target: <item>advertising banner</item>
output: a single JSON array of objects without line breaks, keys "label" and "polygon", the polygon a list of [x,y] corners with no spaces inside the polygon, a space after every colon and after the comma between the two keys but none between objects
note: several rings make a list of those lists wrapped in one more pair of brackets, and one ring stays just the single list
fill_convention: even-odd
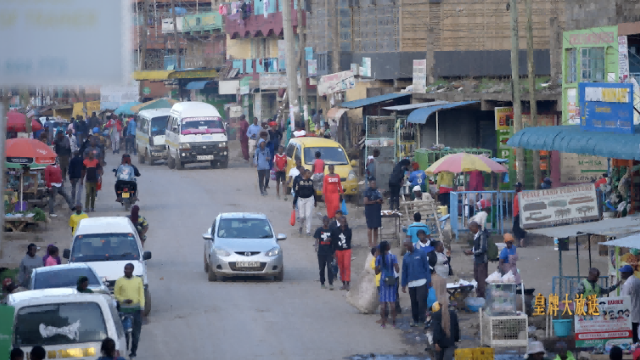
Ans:
[{"label": "advertising banner", "polygon": [[535,228],[595,220],[599,220],[599,214],[596,193],[594,184],[584,184],[586,185],[570,186],[541,190],[519,192],[520,221],[523,229],[531,229]]},{"label": "advertising banner", "polygon": [[605,297],[598,299],[599,315],[578,315],[578,308],[574,317],[576,348],[586,348],[601,347],[608,349],[615,345],[628,345],[632,343],[632,325],[630,317],[631,305],[631,301],[629,297]]},{"label": "advertising banner", "polygon": [[308,65],[308,76],[310,77],[317,76],[317,60],[309,60],[307,61]]},{"label": "advertising banner", "polygon": [[261,73],[259,77],[259,83],[260,89],[265,90],[270,90],[287,89],[287,78],[286,74],[272,73]]},{"label": "advertising banner", "polygon": [[567,89],[567,125],[580,125],[580,109],[577,98],[577,89],[569,88],[571,89]]},{"label": "advertising banner", "polygon": [[581,122],[581,130],[596,132],[606,132],[628,134],[634,134],[633,84],[587,83],[579,83]]},{"label": "advertising banner", "polygon": [[618,74],[619,82],[626,83],[629,77],[629,68],[628,45],[628,41],[627,36],[618,36]]},{"label": "advertising banner", "polygon": [[561,183],[567,184],[572,183],[578,184],[581,183],[588,183],[597,180],[600,175],[608,171],[607,158],[590,155],[567,153],[560,153],[561,157]]},{"label": "advertising banner", "polygon": [[355,79],[352,71],[342,71],[344,72],[333,73],[335,74],[326,75],[321,77],[317,88],[318,94],[322,96],[331,94],[337,92],[344,91],[355,87]]},{"label": "advertising banner", "polygon": [[413,92],[418,93],[426,93],[426,59],[424,60],[413,60]]}]

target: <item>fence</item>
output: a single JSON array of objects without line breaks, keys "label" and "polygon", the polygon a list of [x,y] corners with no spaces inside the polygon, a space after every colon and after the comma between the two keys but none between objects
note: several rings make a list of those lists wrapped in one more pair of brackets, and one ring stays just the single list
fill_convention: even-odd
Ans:
[{"label": "fence", "polygon": [[[580,279],[586,279],[586,277],[572,276],[554,276],[552,279],[552,289],[551,293],[556,294],[562,298],[564,298],[564,294],[569,294],[569,299],[574,299],[581,281]],[[598,281],[601,288],[607,288],[609,283],[609,278],[606,276],[601,276]]]},{"label": "fence", "polygon": [[467,228],[469,220],[473,215],[476,203],[482,199],[488,199],[491,203],[491,210],[487,222],[486,229],[491,232],[501,234],[505,234],[505,228],[510,229],[511,221],[513,217],[512,206],[515,191],[459,191],[450,193],[450,219],[451,229],[457,239],[461,232],[469,231]]}]

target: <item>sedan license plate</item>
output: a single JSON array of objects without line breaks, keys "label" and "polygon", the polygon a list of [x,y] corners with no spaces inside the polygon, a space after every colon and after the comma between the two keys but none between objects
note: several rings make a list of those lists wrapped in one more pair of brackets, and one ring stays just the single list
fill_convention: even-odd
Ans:
[{"label": "sedan license plate", "polygon": [[159,157],[165,155],[161,152],[154,152],[153,151],[152,156],[157,157]]},{"label": "sedan license plate", "polygon": [[236,262],[236,267],[241,268],[255,268],[260,267],[260,263],[258,262]]},{"label": "sedan license plate", "polygon": [[214,159],[214,155],[199,155],[201,156],[197,156],[197,160],[212,160]]},{"label": "sedan license plate", "polygon": [[123,198],[128,198],[130,197],[130,193],[128,192],[123,192],[122,195]]}]

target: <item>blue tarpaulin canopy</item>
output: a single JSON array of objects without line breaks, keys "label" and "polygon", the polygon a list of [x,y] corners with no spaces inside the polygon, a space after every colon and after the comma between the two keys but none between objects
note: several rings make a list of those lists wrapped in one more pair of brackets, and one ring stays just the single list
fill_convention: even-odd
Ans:
[{"label": "blue tarpaulin canopy", "polygon": [[205,80],[207,81],[192,81],[187,84],[185,88],[185,89],[192,90],[199,90],[204,89],[207,83],[212,82],[209,80]]},{"label": "blue tarpaulin canopy", "polygon": [[411,96],[411,93],[391,93],[388,94],[357,100],[341,103],[340,106],[344,108],[351,109],[355,109],[369,105],[375,104],[392,100],[407,96]]},{"label": "blue tarpaulin canopy", "polygon": [[122,105],[117,108],[114,112],[116,115],[133,115],[136,113],[130,109],[134,106],[141,104],[140,102],[130,102]]},{"label": "blue tarpaulin canopy", "polygon": [[593,155],[617,159],[640,160],[640,126],[635,126],[635,134],[619,134],[604,132],[596,132],[584,131],[577,125],[533,127],[526,128],[513,135],[506,144],[510,146],[534,150],[558,151],[568,153]]},{"label": "blue tarpaulin canopy", "polygon": [[455,108],[479,103],[479,101],[468,101],[464,102],[454,102],[442,104],[441,102],[434,103],[434,105],[420,108],[411,112],[407,118],[407,122],[418,124],[425,124],[429,116],[432,114],[442,110]]}]

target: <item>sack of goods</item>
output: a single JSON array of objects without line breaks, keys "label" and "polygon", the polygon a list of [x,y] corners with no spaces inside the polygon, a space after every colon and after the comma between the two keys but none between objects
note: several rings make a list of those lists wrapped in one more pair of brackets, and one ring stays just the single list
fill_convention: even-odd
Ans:
[{"label": "sack of goods", "polygon": [[347,294],[347,302],[357,308],[361,313],[368,314],[374,314],[379,304],[379,296],[376,288],[375,279],[376,275],[373,269],[371,269],[370,264],[374,257],[369,253],[365,262],[365,267],[358,277],[356,281],[352,281],[352,285],[349,292]]}]

